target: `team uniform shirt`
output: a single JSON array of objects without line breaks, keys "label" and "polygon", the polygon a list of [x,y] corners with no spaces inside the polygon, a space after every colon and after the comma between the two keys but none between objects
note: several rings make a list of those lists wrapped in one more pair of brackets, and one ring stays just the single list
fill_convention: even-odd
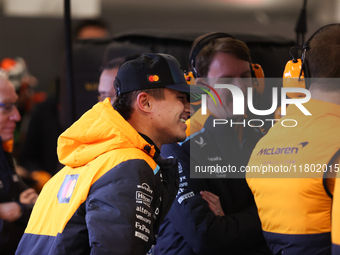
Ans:
[{"label": "team uniform shirt", "polygon": [[35,205],[29,222],[24,235],[15,254],[146,254],[154,241],[160,224],[169,210],[178,190],[178,171],[177,160],[173,159],[164,160],[159,155],[154,146],[149,143],[117,112],[112,107],[108,98],[102,103],[98,103],[59,137],[58,144],[58,155],[60,162],[66,166],[54,176],[44,187]]},{"label": "team uniform shirt", "polygon": [[[287,110],[287,115],[281,120],[295,120],[298,124],[294,127],[285,127],[277,123],[269,130],[268,134],[259,141],[254,150],[248,164],[247,181],[254,195],[266,241],[274,254],[331,254],[331,224],[332,194],[334,189],[335,159],[339,156],[340,140],[339,126],[340,122],[340,106],[338,105],[312,99],[303,105],[312,115],[305,115],[294,105],[290,105]],[[255,169],[262,170],[256,173]],[[263,171],[265,166],[267,171]]]},{"label": "team uniform shirt", "polygon": [[[162,146],[162,157],[177,157],[179,162],[180,186],[177,196],[169,212],[161,226],[155,247],[155,255],[162,254],[176,255],[213,254],[270,254],[263,237],[261,227],[253,197],[244,177],[231,179],[220,176],[220,178],[202,178],[198,179],[190,178],[190,164],[194,162],[198,165],[208,165],[215,164],[226,165],[230,164],[239,167],[246,164],[253,148],[261,135],[251,127],[243,129],[243,137],[240,143],[235,127],[218,126],[216,131],[212,126],[213,116],[195,118],[198,110],[190,120],[191,133],[195,131],[200,126],[199,122],[203,120],[202,129],[188,137],[186,141],[181,143]],[[216,215],[209,207],[207,202],[199,195],[202,190],[210,191],[219,197],[223,211],[226,215],[221,217]],[[199,153],[189,153],[194,151]]]},{"label": "team uniform shirt", "polygon": [[[334,190],[334,198],[332,212],[332,255],[339,255],[340,253],[340,180],[339,182],[340,175],[339,171],[337,175],[337,177]],[[340,162],[339,161],[337,166],[339,166]]]}]

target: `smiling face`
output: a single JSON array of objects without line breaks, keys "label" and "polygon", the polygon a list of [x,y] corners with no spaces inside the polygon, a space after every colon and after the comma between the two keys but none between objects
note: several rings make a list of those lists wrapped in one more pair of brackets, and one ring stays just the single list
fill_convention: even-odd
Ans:
[{"label": "smiling face", "polygon": [[[13,134],[16,126],[16,122],[20,121],[21,118],[18,110],[15,105],[10,109],[5,110],[5,107],[1,106],[0,109],[0,135],[2,139],[3,142],[5,142],[13,139]],[[18,99],[18,97],[15,91],[15,89],[12,83],[6,79],[0,78],[0,103],[11,105],[9,104],[15,104]]]},{"label": "smiling face", "polygon": [[[217,52],[211,62],[207,76],[209,82],[212,87],[217,83],[222,84],[231,84],[236,86],[241,89],[245,98],[245,105],[246,103],[247,88],[252,85],[251,77],[250,64],[248,61],[242,60],[238,58],[233,54],[221,52]],[[209,109],[215,117],[223,119],[238,117],[233,115],[233,98],[231,93],[229,89],[221,89],[215,89],[220,97],[222,102],[222,106],[218,103],[216,106],[212,99],[208,95],[207,100],[207,105]]]},{"label": "smiling face", "polygon": [[154,109],[151,120],[153,123],[153,136],[154,142],[158,141],[161,145],[166,144],[173,143],[185,140],[186,136],[185,131],[187,127],[185,122],[188,118],[190,114],[190,105],[187,99],[187,94],[182,92],[171,89],[164,88],[164,95],[165,99],[157,100],[154,101]]}]

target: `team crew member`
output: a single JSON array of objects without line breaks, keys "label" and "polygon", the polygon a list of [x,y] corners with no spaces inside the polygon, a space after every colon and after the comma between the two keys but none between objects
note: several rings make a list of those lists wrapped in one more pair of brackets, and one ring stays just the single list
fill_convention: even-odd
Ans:
[{"label": "team crew member", "polygon": [[335,186],[334,191],[334,196],[332,212],[332,255],[340,255],[340,183],[339,179],[340,175],[340,168],[339,170],[340,165],[340,161],[338,160],[336,161],[335,162],[334,167],[336,167],[338,171],[337,173],[337,177]]},{"label": "team crew member", "polygon": [[[190,119],[191,136],[183,143],[174,144],[163,146],[162,157],[177,157],[179,161],[180,188],[172,207],[161,226],[155,249],[155,254],[183,255],[206,254],[270,254],[263,237],[260,222],[254,200],[243,174],[240,178],[230,179],[223,174],[216,174],[213,179],[201,178],[191,178],[190,167],[216,165],[232,165],[238,168],[247,164],[252,150],[261,135],[252,128],[236,128],[225,125],[213,126],[213,119],[225,119],[237,121],[240,116],[233,116],[231,95],[229,89],[219,89],[218,93],[221,98],[223,107],[216,107],[212,98],[208,97],[207,101],[208,115],[201,115],[201,110],[197,111]],[[250,52],[246,44],[225,34],[209,34],[196,39],[194,43],[192,52],[196,52],[194,58],[196,62],[195,68],[199,77],[206,77],[215,81],[226,78],[245,93],[247,86],[251,86]],[[249,78],[247,83],[241,82],[241,78]],[[197,51],[197,45],[201,45],[201,49]],[[195,81],[199,82],[199,78]]]},{"label": "team crew member", "polygon": [[[340,24],[333,24],[321,28],[306,42],[303,49],[302,64],[294,61],[297,68],[303,68],[303,74],[311,79],[306,79],[306,88],[310,89],[311,99],[303,105],[312,115],[306,115],[294,105],[289,105],[286,116],[282,119],[293,119],[297,121],[298,125],[292,128],[286,128],[279,124],[275,124],[259,142],[254,149],[248,165],[252,167],[270,163],[274,167],[280,165],[289,167],[293,163],[292,173],[271,173],[270,178],[254,178],[259,176],[254,173],[247,173],[247,181],[254,195],[266,240],[274,254],[288,254],[292,255],[309,254],[331,254],[331,227],[332,195],[335,181],[334,176],[335,164],[339,164],[340,140],[339,126],[340,122],[340,87],[338,79],[330,79],[340,77],[339,61],[340,57]],[[271,153],[266,153],[267,148],[273,149]],[[318,165],[322,167],[318,171]]]},{"label": "team crew member", "polygon": [[136,58],[140,55],[130,55],[132,56],[114,58],[104,65],[100,77],[98,87],[98,93],[99,95],[97,100],[101,102],[105,100],[105,98],[110,97],[111,101],[111,104],[113,104],[115,100],[116,96],[116,91],[114,87],[114,81],[117,74],[119,68],[123,63]]},{"label": "team crew member", "polygon": [[0,75],[0,160],[0,254],[4,254],[9,255],[14,254],[21,237],[23,234],[25,229],[33,206],[38,196],[33,188],[28,188],[21,178],[16,173],[12,154],[13,140],[13,134],[16,126],[16,122],[20,121],[21,117],[19,112],[15,105],[16,101],[18,100],[18,96],[12,83],[6,78]]},{"label": "team crew member", "polygon": [[[165,160],[160,157],[159,150],[163,144],[185,140],[185,121],[188,117],[190,109],[187,99],[187,94],[193,86],[187,85],[176,58],[166,54],[144,54],[136,59],[125,63],[120,67],[115,82],[115,86],[118,96],[112,108],[109,98],[95,105],[58,138],[58,155],[61,163],[67,165],[47,183],[40,195],[16,254],[146,254],[151,247],[160,224],[170,208],[178,189],[178,168],[176,159]],[[202,90],[194,88],[190,92],[200,91]]]},{"label": "team crew member", "polygon": [[119,66],[125,62],[125,58],[117,58],[115,59],[114,59],[104,66],[103,70],[100,76],[98,87],[98,93],[99,95],[97,100],[101,102],[105,100],[105,98],[110,97],[112,105],[115,100],[116,96],[116,92],[114,86],[114,81],[116,76],[118,72]]}]

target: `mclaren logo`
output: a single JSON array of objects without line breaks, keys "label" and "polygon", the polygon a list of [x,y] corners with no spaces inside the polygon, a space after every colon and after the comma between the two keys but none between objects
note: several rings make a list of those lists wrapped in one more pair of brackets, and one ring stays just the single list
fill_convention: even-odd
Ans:
[{"label": "mclaren logo", "polygon": [[268,148],[263,148],[257,153],[257,157],[259,155],[267,155],[284,154],[297,154],[299,150],[300,149],[304,148],[307,144],[308,146],[308,142],[302,142],[297,145],[297,147],[282,147],[274,148],[276,147]]}]

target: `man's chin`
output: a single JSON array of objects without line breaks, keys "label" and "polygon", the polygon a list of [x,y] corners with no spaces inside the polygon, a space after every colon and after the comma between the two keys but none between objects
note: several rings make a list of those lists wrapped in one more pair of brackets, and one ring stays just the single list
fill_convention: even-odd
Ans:
[{"label": "man's chin", "polygon": [[185,135],[178,136],[171,141],[168,141],[167,144],[178,143],[179,142],[183,142],[187,137],[185,133],[183,134]]},{"label": "man's chin", "polygon": [[178,137],[178,141],[176,142],[183,142],[187,137],[185,133],[184,132],[184,136]]}]

